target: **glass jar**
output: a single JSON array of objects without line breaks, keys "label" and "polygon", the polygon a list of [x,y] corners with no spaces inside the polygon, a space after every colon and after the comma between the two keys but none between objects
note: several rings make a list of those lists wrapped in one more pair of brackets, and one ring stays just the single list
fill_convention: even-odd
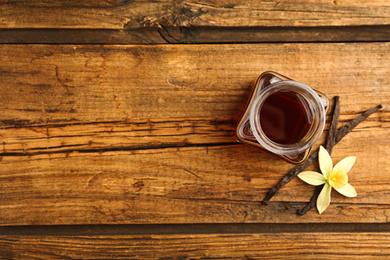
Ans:
[{"label": "glass jar", "polygon": [[250,95],[242,109],[238,122],[236,130],[236,137],[240,142],[254,146],[264,151],[277,156],[288,162],[296,164],[300,163],[306,160],[314,143],[318,140],[322,133],[326,122],[326,112],[329,105],[329,99],[323,94],[302,83],[290,79],[275,72],[263,72],[251,87]]}]

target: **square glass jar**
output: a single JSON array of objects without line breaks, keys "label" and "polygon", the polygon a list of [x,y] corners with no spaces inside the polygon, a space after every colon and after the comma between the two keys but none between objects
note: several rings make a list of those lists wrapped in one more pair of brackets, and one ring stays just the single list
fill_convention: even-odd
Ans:
[{"label": "square glass jar", "polygon": [[326,113],[329,106],[329,99],[322,93],[315,90],[304,84],[272,71],[268,71],[261,74],[255,82],[251,86],[250,94],[243,106],[238,121],[235,133],[238,141],[258,148],[265,152],[272,154],[290,163],[297,164],[301,163],[307,159],[312,147],[322,134],[326,121]]}]

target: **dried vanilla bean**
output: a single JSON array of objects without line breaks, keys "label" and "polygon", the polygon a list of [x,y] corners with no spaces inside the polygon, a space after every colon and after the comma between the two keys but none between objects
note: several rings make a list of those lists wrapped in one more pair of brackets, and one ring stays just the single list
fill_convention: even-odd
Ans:
[{"label": "dried vanilla bean", "polygon": [[[336,96],[332,99],[334,99],[334,104],[332,120],[330,126],[329,132],[326,143],[325,148],[328,151],[329,155],[330,155],[335,144],[335,137],[337,129],[338,123],[339,123],[340,107],[339,96]],[[303,208],[299,210],[297,210],[297,214],[299,215],[303,215],[305,214],[316,205],[316,201],[324,185],[320,185],[316,187],[315,188],[314,192],[308,204]]]},{"label": "dried vanilla bean", "polygon": [[332,120],[330,126],[329,132],[327,140],[325,147],[326,150],[328,151],[329,155],[331,154],[334,146],[335,146],[335,142],[337,130],[338,122],[339,124],[340,109],[340,105],[339,96],[335,96],[334,99],[334,106]]},{"label": "dried vanilla bean", "polygon": [[[267,193],[262,202],[262,204],[267,205],[268,202],[281,188],[295,177],[308,166],[317,161],[318,157],[319,148],[312,153],[306,161],[290,170],[279,182],[278,184]],[[344,137],[354,129],[357,125],[365,120],[369,116],[373,113],[382,108],[382,104],[372,108],[368,110],[359,116],[352,120],[346,125],[337,131],[335,139],[334,144],[336,144]]]}]

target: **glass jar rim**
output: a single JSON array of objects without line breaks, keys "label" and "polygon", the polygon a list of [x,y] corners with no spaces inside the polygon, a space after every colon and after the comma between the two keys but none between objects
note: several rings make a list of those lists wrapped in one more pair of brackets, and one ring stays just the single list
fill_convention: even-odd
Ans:
[{"label": "glass jar rim", "polygon": [[[249,113],[250,121],[250,126],[254,136],[261,146],[262,146],[267,150],[274,153],[287,156],[292,156],[300,154],[309,148],[318,140],[322,133],[325,125],[326,119],[325,109],[322,101],[319,95],[310,87],[303,83],[291,80],[287,80],[274,83],[261,90],[258,96],[254,101]],[[286,90],[295,92],[302,96],[309,105],[310,110],[313,115],[313,122],[307,134],[298,142],[294,144],[280,144],[273,141],[264,133],[259,122],[261,107],[267,98],[271,95],[282,90]]]}]

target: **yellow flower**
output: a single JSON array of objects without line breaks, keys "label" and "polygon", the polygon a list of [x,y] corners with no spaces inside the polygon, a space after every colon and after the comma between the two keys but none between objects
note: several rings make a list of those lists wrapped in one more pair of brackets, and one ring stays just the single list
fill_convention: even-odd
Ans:
[{"label": "yellow flower", "polygon": [[317,208],[320,215],[329,206],[331,198],[331,193],[332,187],[341,194],[347,197],[356,197],[357,195],[355,190],[348,182],[348,178],[347,174],[354,164],[356,160],[355,156],[346,157],[335,165],[334,167],[330,156],[326,149],[321,146],[319,152],[319,164],[322,174],[313,171],[309,171],[301,172],[298,176],[300,179],[311,185],[315,185],[316,186],[324,184],[324,186],[321,191],[318,197],[317,202]]}]

